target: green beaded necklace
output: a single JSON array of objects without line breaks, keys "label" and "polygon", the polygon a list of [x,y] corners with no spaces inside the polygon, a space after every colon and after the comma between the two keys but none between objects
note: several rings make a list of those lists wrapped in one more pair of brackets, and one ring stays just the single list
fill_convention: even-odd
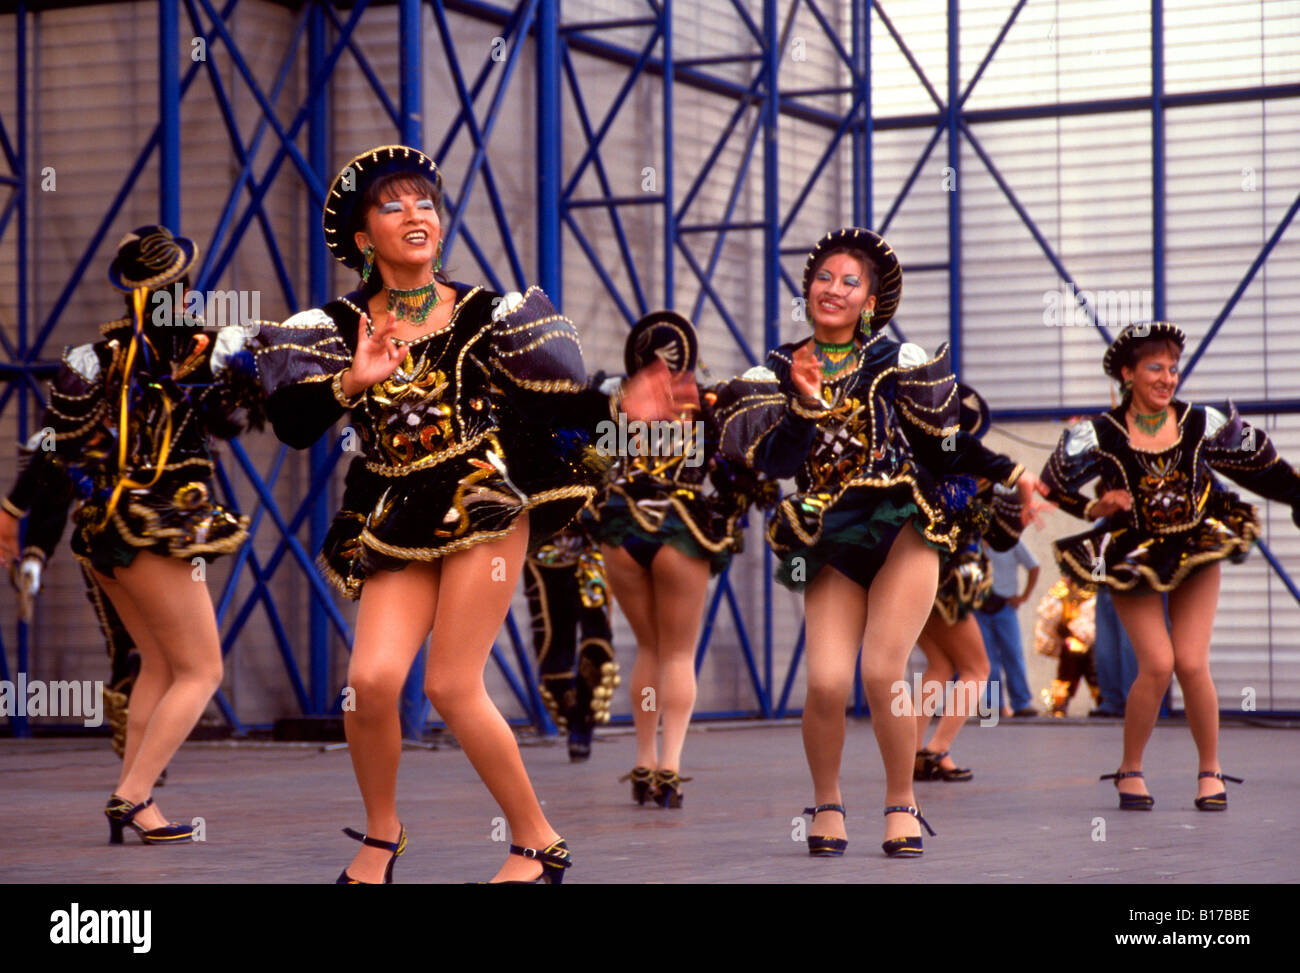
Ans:
[{"label": "green beaded necklace", "polygon": [[405,290],[388,287],[387,311],[396,312],[396,316],[417,325],[425,323],[429,314],[440,302],[435,279],[427,284],[416,288]]},{"label": "green beaded necklace", "polygon": [[824,379],[834,379],[857,363],[857,344],[853,341],[843,344],[826,343],[815,339],[815,354],[822,367]]},{"label": "green beaded necklace", "polygon": [[1134,410],[1132,414],[1135,423],[1139,429],[1148,435],[1155,435],[1165,423],[1168,417],[1168,409],[1163,409],[1156,413],[1148,414],[1143,414]]}]

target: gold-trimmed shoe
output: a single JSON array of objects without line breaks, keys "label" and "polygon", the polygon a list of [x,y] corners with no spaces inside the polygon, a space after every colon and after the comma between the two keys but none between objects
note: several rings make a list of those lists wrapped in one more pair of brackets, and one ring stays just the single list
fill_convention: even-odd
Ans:
[{"label": "gold-trimmed shoe", "polygon": [[653,776],[653,796],[656,803],[665,808],[681,808],[683,801],[681,783],[692,780],[688,777],[681,777],[677,771],[655,770]]},{"label": "gold-trimmed shoe", "polygon": [[123,844],[123,833],[125,828],[129,827],[136,832],[144,844],[171,844],[193,840],[193,826],[172,822],[161,827],[147,830],[134,822],[135,816],[141,811],[154,804],[153,797],[149,798],[139,804],[133,804],[113,794],[105,806],[104,812],[109,821],[110,831],[109,844]]},{"label": "gold-trimmed shoe", "polygon": [[[920,857],[923,853],[922,837],[918,835],[889,839],[882,842],[882,849],[888,857]],[[937,835],[915,806],[887,806],[883,812],[886,816],[892,813],[907,813],[915,817],[932,837]]]},{"label": "gold-trimmed shoe", "polygon": [[[1226,788],[1217,794],[1196,798],[1194,802],[1196,808],[1201,811],[1225,811],[1227,807],[1227,794]],[[1214,772],[1198,772],[1198,781],[1203,778],[1214,778],[1227,782],[1244,783],[1243,779],[1239,778],[1218,771]]]},{"label": "gold-trimmed shoe", "polygon": [[[349,828],[342,829],[344,834],[355,840],[361,841],[364,845],[389,851],[392,853],[386,868],[383,884],[392,884],[392,877],[395,860],[405,852],[407,843],[407,835],[403,826],[399,825],[400,829],[398,842],[388,842],[373,838]],[[345,868],[340,874],[335,884],[368,884],[352,877]]]}]

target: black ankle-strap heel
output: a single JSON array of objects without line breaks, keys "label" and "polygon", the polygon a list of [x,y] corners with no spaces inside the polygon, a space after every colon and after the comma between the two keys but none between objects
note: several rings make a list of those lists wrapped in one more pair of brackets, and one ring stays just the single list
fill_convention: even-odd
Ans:
[{"label": "black ankle-strap heel", "polygon": [[123,844],[124,829],[130,827],[140,838],[144,844],[172,844],[185,841],[192,841],[194,827],[173,822],[161,827],[147,830],[133,822],[139,812],[154,804],[152,796],[139,804],[134,804],[112,794],[105,807],[104,812],[109,821],[110,831],[109,844]]},{"label": "black ankle-strap heel", "polygon": [[562,883],[566,870],[572,866],[573,860],[565,839],[560,838],[541,850],[510,844],[509,853],[541,861],[543,870],[540,876],[531,882],[507,882],[498,884],[535,884],[539,882],[557,885]]},{"label": "black ankle-strap heel", "polygon": [[[1138,810],[1147,811],[1151,810],[1154,804],[1154,798],[1148,794],[1144,795],[1130,794],[1119,792],[1120,810]],[[1139,771],[1122,772],[1118,771],[1111,774],[1100,775],[1099,780],[1113,779],[1117,789],[1120,780],[1127,778],[1144,778],[1143,772]]]},{"label": "black ankle-strap heel", "polygon": [[[1220,793],[1197,798],[1194,803],[1197,809],[1201,811],[1224,811],[1227,807],[1227,794],[1226,788]],[[1227,782],[1244,783],[1243,779],[1219,772],[1200,772],[1197,779],[1208,778],[1214,778]]]},{"label": "black ankle-strap heel", "polygon": [[[392,884],[392,877],[395,859],[405,853],[407,842],[407,835],[403,826],[398,825],[401,829],[398,842],[388,842],[373,838],[349,828],[342,829],[344,834],[353,839],[361,842],[366,846],[378,848],[391,852],[391,857],[387,865],[383,884]],[[340,874],[335,884],[374,884],[362,882],[352,877],[345,868]]]},{"label": "black ankle-strap heel", "polygon": [[632,801],[643,806],[650,795],[652,779],[654,772],[651,767],[636,766],[628,773],[619,778],[619,782],[631,781]]},{"label": "black ankle-strap heel", "polygon": [[[806,839],[810,856],[819,857],[842,857],[848,844],[847,838],[842,838],[826,835],[817,835],[809,834]],[[824,811],[838,811],[847,820],[847,813],[845,807],[839,804],[823,804],[815,807],[805,808],[802,813],[811,817]]]},{"label": "black ankle-strap heel", "polygon": [[[888,857],[920,857],[923,853],[922,837],[918,835],[891,839],[882,842],[882,849]],[[937,835],[916,807],[909,806],[887,806],[883,812],[886,816],[892,813],[906,813],[914,816],[932,837]]]}]

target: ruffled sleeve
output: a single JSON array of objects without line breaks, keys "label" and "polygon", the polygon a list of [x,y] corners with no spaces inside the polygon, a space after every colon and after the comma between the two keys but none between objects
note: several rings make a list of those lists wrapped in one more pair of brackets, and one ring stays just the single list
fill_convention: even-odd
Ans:
[{"label": "ruffled sleeve", "polygon": [[1086,509],[1091,501],[1080,492],[1083,486],[1100,475],[1099,441],[1094,420],[1083,420],[1066,430],[1044,468],[1041,479],[1048,488],[1048,499],[1070,514],[1086,519]]},{"label": "ruffled sleeve", "polygon": [[294,448],[306,448],[318,440],[353,404],[344,401],[336,379],[351,362],[352,354],[332,318],[325,310],[317,308],[299,312],[280,324],[263,323],[255,340],[256,369],[267,398],[266,409],[277,437]]},{"label": "ruffled sleeve", "polygon": [[[214,381],[202,397],[201,420],[208,433],[229,440],[248,428],[261,429],[266,418],[266,394],[261,385],[252,345],[254,340],[243,326],[230,325],[215,333],[208,365]],[[257,321],[257,333],[274,323]]]},{"label": "ruffled sleeve", "polygon": [[767,367],[753,367],[740,377],[716,387],[715,415],[719,430],[720,449],[724,457],[775,479],[793,477],[807,459],[815,438],[818,420],[827,413],[822,403],[811,404],[787,390],[788,362],[778,349],[770,354]]},{"label": "ruffled sleeve", "polygon": [[1300,526],[1300,477],[1292,467],[1281,458],[1264,430],[1246,423],[1232,403],[1228,401],[1225,413],[1211,407],[1203,407],[1205,412],[1204,455],[1211,468],[1229,477],[1247,489],[1267,498],[1291,506],[1293,522]]},{"label": "ruffled sleeve", "polygon": [[899,347],[895,403],[900,422],[909,442],[921,463],[933,472],[939,474],[981,476],[993,483],[1012,486],[1024,468],[1009,457],[986,448],[980,440],[960,428],[957,383],[951,367],[949,347],[945,342],[933,358],[928,359],[920,347],[907,342]]}]

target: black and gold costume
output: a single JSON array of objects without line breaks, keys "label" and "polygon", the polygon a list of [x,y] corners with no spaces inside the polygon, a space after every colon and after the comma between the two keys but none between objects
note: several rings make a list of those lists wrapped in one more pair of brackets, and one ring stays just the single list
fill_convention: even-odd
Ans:
[{"label": "black and gold costume", "polygon": [[119,567],[129,565],[140,550],[175,558],[213,557],[236,550],[247,537],[247,518],[229,512],[213,500],[211,437],[231,438],[249,423],[260,424],[262,397],[243,328],[232,325],[214,333],[181,326],[159,327],[145,313],[139,326],[125,318],[102,326],[103,340],[69,349],[49,389],[49,403],[42,424],[53,438],[54,449],[38,448],[4,504],[19,517],[33,504],[38,485],[69,477],[80,501],[74,515],[73,552],[82,563],[110,575]]},{"label": "black and gold costume", "polygon": [[581,519],[531,552],[525,562],[524,589],[529,603],[540,684],[540,694],[558,728],[570,732],[570,757],[581,760],[590,753],[590,734],[595,723],[607,723],[613,690],[620,682],[614,655],[609,615],[610,599],[603,559]]},{"label": "black and gold costume", "polygon": [[718,411],[723,453],[775,478],[796,477],[797,492],[783,499],[768,522],[768,543],[783,560],[776,576],[787,587],[802,588],[828,563],[867,588],[886,558],[894,536],[910,518],[930,546],[952,553],[964,546],[987,525],[988,509],[975,501],[976,477],[1010,486],[1023,469],[1008,458],[992,452],[958,426],[957,390],[946,345],[931,359],[917,345],[897,343],[880,331],[862,337],[857,365],[822,386],[822,402],[803,402],[789,378],[797,343],[784,345],[770,353],[766,368],[752,369],[720,392]]},{"label": "black and gold costume", "polygon": [[1038,619],[1035,628],[1035,647],[1038,654],[1058,659],[1057,674],[1050,687],[1042,691],[1042,698],[1054,717],[1064,717],[1081,680],[1086,680],[1095,706],[1101,703],[1101,689],[1097,676],[1094,650],[1096,631],[1096,594],[1067,575],[1056,582],[1042,599],[1037,609]]},{"label": "black and gold costume", "polygon": [[279,439],[297,448],[307,448],[349,411],[363,451],[347,471],[343,500],[318,559],[323,572],[347,597],[357,598],[365,580],[378,570],[397,570],[412,561],[428,561],[506,535],[520,514],[528,511],[533,547],[561,530],[595,492],[594,452],[589,445],[596,422],[613,418],[611,399],[587,383],[576,331],[537,288],[502,296],[478,287],[455,283],[456,304],[446,327],[411,341],[402,365],[389,377],[348,402],[339,383],[354,354],[364,301],[358,291],[261,330],[257,355],[271,419]]},{"label": "black and gold costume", "polygon": [[1079,492],[1084,485],[1100,477],[1099,491],[1125,490],[1133,497],[1132,511],[1116,513],[1094,529],[1056,541],[1053,546],[1063,572],[1084,585],[1104,584],[1117,591],[1168,591],[1178,586],[1195,568],[1225,558],[1243,560],[1260,531],[1256,509],[1217,484],[1211,470],[1220,472],[1256,493],[1291,506],[1293,519],[1300,525],[1300,476],[1279,456],[1263,430],[1245,423],[1230,402],[1226,412],[1211,408],[1173,400],[1179,432],[1178,440],[1165,450],[1151,452],[1130,445],[1123,406],[1078,423],[1063,434],[1042,475],[1051,499],[1068,512],[1084,519],[1090,501]]}]

